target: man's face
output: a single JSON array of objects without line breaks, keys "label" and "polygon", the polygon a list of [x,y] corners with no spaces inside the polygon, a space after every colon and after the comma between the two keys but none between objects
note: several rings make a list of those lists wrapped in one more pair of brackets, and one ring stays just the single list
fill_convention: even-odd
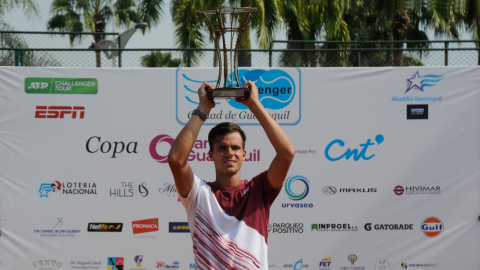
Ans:
[{"label": "man's face", "polygon": [[209,150],[209,156],[214,162],[215,168],[217,172],[223,173],[227,175],[233,175],[240,171],[242,163],[245,159],[246,153],[243,147],[242,138],[239,132],[234,132],[226,135],[220,140],[214,144],[213,148],[213,152]]}]

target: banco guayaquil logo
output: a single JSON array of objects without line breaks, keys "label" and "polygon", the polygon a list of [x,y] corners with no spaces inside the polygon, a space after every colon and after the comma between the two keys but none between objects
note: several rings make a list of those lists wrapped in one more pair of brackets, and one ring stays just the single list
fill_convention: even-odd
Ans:
[{"label": "banco guayaquil logo", "polygon": [[[286,68],[282,69],[240,69],[239,74],[242,84],[249,80],[255,83],[259,91],[259,99],[270,115],[281,125],[295,125],[299,123],[301,119],[301,73],[300,69],[294,68]],[[177,122],[185,126],[191,116],[191,112],[198,104],[198,89],[204,81],[216,85],[218,77],[218,69],[185,69],[179,68],[177,71],[177,94],[176,98],[177,114]],[[234,99],[215,99],[216,105],[211,111],[205,124],[210,125],[215,125],[221,122],[232,121],[240,125],[259,125],[258,121],[246,106],[236,102]],[[232,74],[229,74],[227,85],[232,86],[231,79]],[[236,87],[236,82],[232,84]]]}]

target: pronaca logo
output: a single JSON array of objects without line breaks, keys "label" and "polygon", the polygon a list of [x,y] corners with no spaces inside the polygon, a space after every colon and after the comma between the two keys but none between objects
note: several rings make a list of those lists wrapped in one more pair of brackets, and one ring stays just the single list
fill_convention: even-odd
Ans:
[{"label": "pronaca logo", "polygon": [[123,223],[88,223],[88,226],[87,231],[90,232],[122,232],[123,227]]},{"label": "pronaca logo", "polygon": [[153,219],[149,219],[134,221],[132,221],[132,226],[133,234],[147,233],[148,232],[158,231],[158,218],[151,218]]},{"label": "pronaca logo", "polygon": [[36,106],[35,118],[66,118],[66,115],[70,115],[71,119],[76,119],[78,115],[79,120],[80,119],[84,119],[85,111],[85,107],[81,106]]}]

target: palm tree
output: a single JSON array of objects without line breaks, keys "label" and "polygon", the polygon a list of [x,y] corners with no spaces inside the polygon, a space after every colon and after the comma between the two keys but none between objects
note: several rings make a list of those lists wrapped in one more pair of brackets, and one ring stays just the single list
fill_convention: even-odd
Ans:
[{"label": "palm tree", "polygon": [[[117,0],[114,4],[112,0],[52,0],[51,9],[52,16],[47,24],[47,30],[57,30],[63,32],[84,32],[85,30],[96,33],[102,33],[106,32],[106,26],[113,17],[116,24],[129,28],[132,22],[146,21],[149,28],[158,24],[163,13],[162,6],[164,0]],[[77,40],[81,41],[81,35],[75,34],[70,34],[70,40],[72,44]],[[101,62],[100,51],[96,51],[96,66],[101,68]],[[92,35],[96,43],[105,38],[105,35]]]},{"label": "palm tree", "polygon": [[[471,33],[473,39],[477,40],[480,39],[480,0],[461,0],[460,6],[466,7],[462,10],[460,10],[462,17],[462,22],[466,27],[467,31]],[[480,53],[479,51],[477,62],[480,66]],[[476,42],[476,48],[480,47],[480,43]]]},{"label": "palm tree", "polygon": [[[251,49],[250,34],[250,28],[254,28],[257,41],[261,48],[267,48],[269,43],[273,38],[274,33],[278,23],[276,0],[231,0],[227,1],[223,0],[172,0],[171,5],[172,20],[175,26],[175,31],[176,45],[181,48],[202,49],[207,41],[205,36],[205,32],[212,41],[207,28],[202,20],[197,14],[197,10],[206,8],[226,6],[227,4],[231,6],[252,7],[257,8],[259,11],[256,16],[245,30],[239,45],[241,49]],[[249,52],[239,52],[239,66],[251,66],[251,56]],[[197,65],[200,54],[201,53],[197,52],[192,55],[192,63]]]},{"label": "palm tree", "polygon": [[12,11],[17,8],[21,8],[28,17],[32,16],[38,16],[39,14],[39,9],[38,4],[36,0],[0,0],[0,21],[2,21],[5,14]]},{"label": "palm tree", "polygon": [[163,54],[159,51],[155,52],[152,52],[148,54],[141,57],[141,63],[142,67],[179,67],[181,63],[181,59],[175,58],[173,58],[171,53],[163,53]]}]

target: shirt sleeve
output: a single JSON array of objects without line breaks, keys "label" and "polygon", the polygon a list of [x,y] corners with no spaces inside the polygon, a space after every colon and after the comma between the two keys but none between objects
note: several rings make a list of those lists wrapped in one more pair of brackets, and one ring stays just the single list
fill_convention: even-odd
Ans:
[{"label": "shirt sleeve", "polygon": [[266,170],[253,178],[252,181],[255,180],[260,182],[262,187],[263,195],[265,199],[268,204],[268,206],[272,206],[271,205],[279,194],[281,189],[281,187],[276,190],[273,188],[268,178],[268,170]]},{"label": "shirt sleeve", "polygon": [[182,196],[177,190],[177,194],[182,204],[185,208],[187,213],[188,221],[190,228],[192,228],[195,217],[196,208],[198,203],[198,196],[202,179],[201,179],[195,175],[194,176],[194,184],[192,188],[186,197],[182,197]]}]

